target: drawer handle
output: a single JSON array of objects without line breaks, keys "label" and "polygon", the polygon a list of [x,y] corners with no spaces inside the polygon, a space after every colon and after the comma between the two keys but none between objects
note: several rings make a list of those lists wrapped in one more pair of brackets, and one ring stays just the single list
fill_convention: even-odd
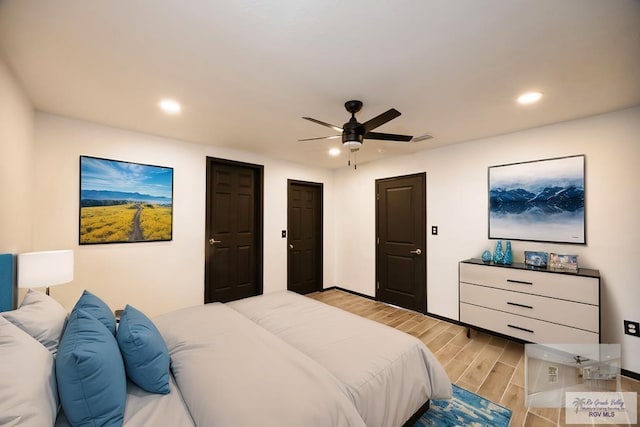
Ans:
[{"label": "drawer handle", "polygon": [[533,309],[533,307],[531,306],[526,305],[517,303],[509,302],[506,303],[509,305],[511,305],[524,308]]},{"label": "drawer handle", "polygon": [[534,331],[532,330],[520,327],[509,324],[506,325],[511,328],[512,328],[526,332],[530,333],[534,333]]},{"label": "drawer handle", "polygon": [[531,282],[521,281],[517,280],[507,279],[507,282],[512,283],[518,284],[533,285],[533,283]]}]

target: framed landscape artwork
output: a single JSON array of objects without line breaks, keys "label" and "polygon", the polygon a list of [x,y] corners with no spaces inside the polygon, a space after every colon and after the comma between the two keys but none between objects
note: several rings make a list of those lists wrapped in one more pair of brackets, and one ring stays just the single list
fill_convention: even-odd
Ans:
[{"label": "framed landscape artwork", "polygon": [[94,244],[163,241],[172,240],[172,228],[173,168],[149,165],[85,156],[80,156],[80,196],[79,245]]},{"label": "framed landscape artwork", "polygon": [[489,238],[563,243],[585,244],[585,200],[584,155],[572,156],[488,167],[489,217]]}]

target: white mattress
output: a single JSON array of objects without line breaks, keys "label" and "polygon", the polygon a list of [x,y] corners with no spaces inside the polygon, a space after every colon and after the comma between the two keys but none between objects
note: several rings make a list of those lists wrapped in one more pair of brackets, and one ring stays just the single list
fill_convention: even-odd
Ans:
[{"label": "white mattress", "polygon": [[365,426],[342,384],[329,372],[310,358],[229,307],[218,303],[214,303],[180,310],[155,318],[154,322],[165,340],[171,356],[173,374],[196,425],[222,427],[232,426],[291,427],[308,426],[312,427]]},{"label": "white mattress", "polygon": [[401,426],[429,399],[446,399],[452,396],[451,383],[442,366],[435,357],[421,341],[405,333],[292,292],[278,292],[227,303],[231,307],[294,347],[298,349],[327,369],[345,385],[358,410],[368,427],[385,426],[394,427]]}]

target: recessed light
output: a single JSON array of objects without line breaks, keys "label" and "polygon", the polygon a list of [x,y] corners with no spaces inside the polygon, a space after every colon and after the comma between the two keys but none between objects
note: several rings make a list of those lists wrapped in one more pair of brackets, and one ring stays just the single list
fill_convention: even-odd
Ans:
[{"label": "recessed light", "polygon": [[159,105],[160,107],[165,113],[170,114],[178,114],[181,110],[181,106],[177,101],[170,99],[164,99],[160,101]]},{"label": "recessed light", "polygon": [[518,97],[517,100],[518,103],[524,105],[532,104],[537,102],[541,99],[543,94],[540,92],[526,92]]},{"label": "recessed light", "polygon": [[334,156],[334,157],[339,155],[341,151],[339,148],[334,148],[336,147],[329,149],[329,155]]}]

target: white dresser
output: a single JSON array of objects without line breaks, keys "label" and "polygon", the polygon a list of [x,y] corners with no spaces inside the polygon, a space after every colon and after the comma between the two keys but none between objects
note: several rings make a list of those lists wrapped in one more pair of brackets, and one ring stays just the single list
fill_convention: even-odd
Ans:
[{"label": "white dresser", "polygon": [[522,264],[514,264],[510,266],[486,264],[476,258],[459,262],[459,302],[460,322],[468,326],[480,328],[529,342],[540,343],[600,343],[600,276],[597,270],[579,269],[578,273],[533,270]]}]

